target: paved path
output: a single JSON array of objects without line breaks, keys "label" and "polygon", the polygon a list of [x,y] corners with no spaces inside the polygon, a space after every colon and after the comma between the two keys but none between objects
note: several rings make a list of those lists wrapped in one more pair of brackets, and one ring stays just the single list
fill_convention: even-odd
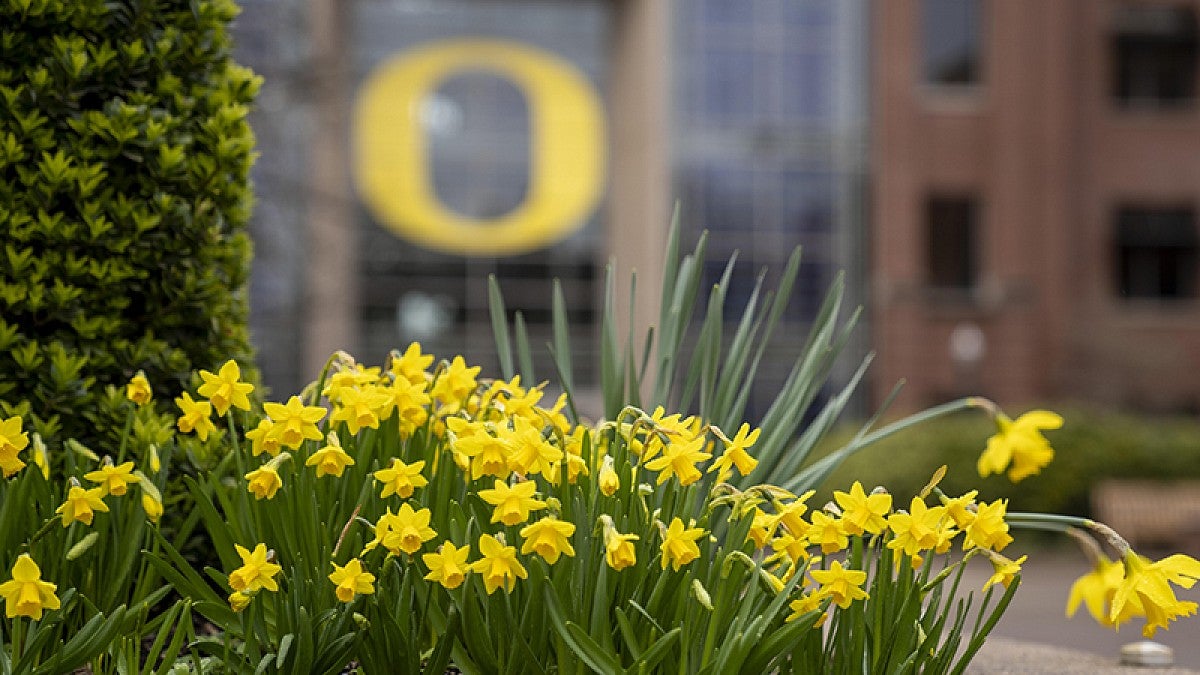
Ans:
[{"label": "paved path", "polygon": [[[1070,587],[1076,578],[1088,571],[1088,565],[1081,553],[1072,548],[1048,550],[1031,550],[1022,575],[1022,584],[1007,612],[992,634],[996,637],[1049,645],[1089,653],[1115,664],[1119,658],[1121,645],[1142,640],[1140,619],[1125,625],[1118,632],[1099,626],[1082,607],[1072,620],[1065,617],[1065,606]],[[1194,615],[1174,622],[1170,630],[1159,630],[1153,640],[1171,647],[1175,650],[1175,666],[1200,670],[1200,616]],[[982,561],[972,561],[963,582],[974,581],[973,588],[979,588],[991,573],[991,566]],[[1179,590],[1179,598],[1200,602],[1200,584],[1190,590]],[[1026,551],[1005,550],[1005,554],[1020,555]],[[996,669],[977,672],[1004,672]],[[1136,670],[1141,673],[1152,672],[1147,670]],[[1009,672],[1031,672],[1016,670]]]}]

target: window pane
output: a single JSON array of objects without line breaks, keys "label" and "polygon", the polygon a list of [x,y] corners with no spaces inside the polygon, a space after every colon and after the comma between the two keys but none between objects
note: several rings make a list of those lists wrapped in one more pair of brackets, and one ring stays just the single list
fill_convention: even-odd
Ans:
[{"label": "window pane", "polygon": [[970,290],[976,283],[977,266],[975,249],[977,209],[976,200],[970,197],[952,197],[938,196],[930,199],[927,205],[928,282],[931,287],[937,288]]},{"label": "window pane", "polygon": [[1190,208],[1155,208],[1123,207],[1118,210],[1116,224],[1118,291],[1124,298],[1177,298],[1194,297],[1196,293],[1197,254],[1200,249],[1200,239],[1197,235],[1194,210]]},{"label": "window pane", "polygon": [[1187,7],[1142,5],[1125,5],[1116,12],[1114,23],[1114,96],[1125,105],[1155,105],[1184,103],[1194,98],[1198,47],[1196,17],[1192,9]]},{"label": "window pane", "polygon": [[923,76],[926,82],[937,84],[960,85],[977,83],[980,76],[980,0],[922,0],[922,13]]}]

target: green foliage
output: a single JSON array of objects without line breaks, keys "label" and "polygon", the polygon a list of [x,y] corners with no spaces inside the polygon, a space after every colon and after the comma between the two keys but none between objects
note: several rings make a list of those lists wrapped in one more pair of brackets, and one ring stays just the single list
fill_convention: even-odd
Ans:
[{"label": "green foliage", "polygon": [[[193,369],[212,369],[232,357],[246,365],[251,354],[246,324],[250,244],[245,228],[252,201],[248,178],[254,140],[245,118],[261,79],[232,62],[227,24],[238,12],[232,0],[161,0],[0,0],[0,277],[0,401],[26,402],[25,418],[53,449],[70,437],[103,451],[116,445],[125,419],[120,397],[105,391],[106,385],[122,385],[139,370],[145,371],[165,414],[174,395],[188,386]],[[0,414],[16,414],[16,408],[6,407]]]},{"label": "green foliage", "polygon": [[[876,485],[885,485],[902,500],[920,491],[938,465],[948,465],[950,470],[940,487],[948,494],[957,495],[976,488],[987,498],[1009,497],[1012,510],[1067,514],[1089,515],[1089,489],[1103,478],[1138,478],[1172,480],[1200,478],[1200,424],[1193,419],[1148,418],[1096,410],[1078,409],[1061,411],[1065,423],[1062,429],[1044,432],[1056,452],[1054,460],[1040,473],[1013,485],[1006,477],[994,475],[980,480],[974,466],[986,439],[995,432],[995,425],[984,416],[966,413],[941,419],[937,424],[923,425],[899,433],[860,451],[831,474],[829,485],[840,486],[859,479],[868,489]],[[841,446],[857,430],[845,429],[825,440],[819,454]]]}]

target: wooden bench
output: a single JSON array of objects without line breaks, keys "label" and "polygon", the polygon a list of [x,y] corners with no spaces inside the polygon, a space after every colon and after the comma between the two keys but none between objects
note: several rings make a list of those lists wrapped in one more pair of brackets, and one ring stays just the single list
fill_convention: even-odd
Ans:
[{"label": "wooden bench", "polygon": [[1200,481],[1185,481],[1177,482],[1109,479],[1100,482],[1093,488],[1090,496],[1094,518],[1112,527],[1136,548],[1168,547],[1189,552],[1200,551]]}]

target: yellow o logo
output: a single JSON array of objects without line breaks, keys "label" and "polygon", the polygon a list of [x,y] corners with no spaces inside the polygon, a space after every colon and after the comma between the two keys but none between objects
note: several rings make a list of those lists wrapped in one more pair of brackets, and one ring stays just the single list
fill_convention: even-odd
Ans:
[{"label": "yellow o logo", "polygon": [[[464,255],[507,255],[526,252],[557,242],[582,226],[590,215],[603,189],[605,157],[604,123],[600,102],[587,78],[573,66],[551,54],[512,42],[485,40],[448,40],[421,47],[388,60],[368,76],[356,105],[354,126],[355,172],[361,196],[382,224],[401,236],[434,250]],[[447,77],[465,70],[489,71],[509,79],[526,97],[530,118],[531,153],[529,187],[525,201],[508,213],[492,219],[470,219],[443,206],[432,183],[425,132],[420,123],[421,102]]]}]

